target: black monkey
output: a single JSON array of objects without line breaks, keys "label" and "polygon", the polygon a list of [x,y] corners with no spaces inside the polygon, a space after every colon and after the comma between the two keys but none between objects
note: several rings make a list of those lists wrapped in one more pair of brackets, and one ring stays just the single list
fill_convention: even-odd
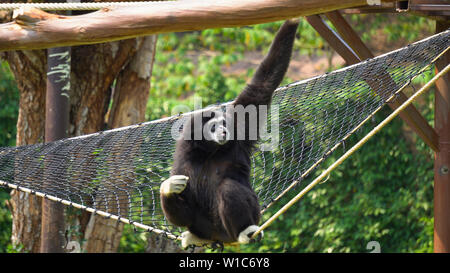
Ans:
[{"label": "black monkey", "polygon": [[[177,142],[174,157],[174,163],[170,178],[163,182],[160,189],[162,207],[167,220],[177,226],[185,227],[189,230],[182,234],[182,246],[201,245],[218,241],[226,243],[233,242],[248,243],[253,233],[258,229],[257,225],[260,219],[260,209],[257,197],[250,184],[250,158],[252,150],[258,136],[251,138],[249,124],[256,121],[246,116],[243,121],[237,119],[237,113],[232,114],[209,110],[201,113],[192,115],[184,126],[181,137]],[[273,42],[267,55],[257,69],[251,81],[231,105],[246,107],[250,105],[258,106],[270,104],[273,92],[281,83],[289,64],[297,27],[299,23],[298,19],[285,21],[279,30]],[[237,131],[245,129],[245,138],[239,138]]]}]

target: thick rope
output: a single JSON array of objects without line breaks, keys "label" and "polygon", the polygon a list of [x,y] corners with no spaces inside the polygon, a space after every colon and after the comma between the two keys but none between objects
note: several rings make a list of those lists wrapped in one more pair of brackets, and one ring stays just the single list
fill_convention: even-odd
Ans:
[{"label": "thick rope", "polygon": [[12,10],[22,8],[35,8],[43,10],[98,10],[103,8],[112,7],[124,7],[144,5],[154,2],[160,2],[165,0],[156,0],[154,1],[132,2],[107,2],[75,3],[4,3],[0,4],[0,10]]},{"label": "thick rope", "polygon": [[302,198],[307,193],[324,179],[336,168],[344,161],[365,144],[372,137],[382,129],[398,115],[402,111],[418,98],[421,95],[427,91],[435,82],[449,71],[450,71],[450,64],[437,74],[426,84],[385,119],[373,129],[356,144],[335,162],[329,167],[320,175],[293,198],[262,225],[260,227],[253,235],[252,238],[256,238],[258,234],[265,229],[277,219],[281,215]]}]

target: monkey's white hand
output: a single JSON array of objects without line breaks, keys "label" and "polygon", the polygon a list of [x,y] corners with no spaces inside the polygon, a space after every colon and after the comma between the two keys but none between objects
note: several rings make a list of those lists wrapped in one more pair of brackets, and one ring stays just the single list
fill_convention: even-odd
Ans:
[{"label": "monkey's white hand", "polygon": [[162,183],[160,187],[160,193],[164,195],[177,194],[181,193],[185,188],[186,188],[189,177],[182,175],[173,175]]}]

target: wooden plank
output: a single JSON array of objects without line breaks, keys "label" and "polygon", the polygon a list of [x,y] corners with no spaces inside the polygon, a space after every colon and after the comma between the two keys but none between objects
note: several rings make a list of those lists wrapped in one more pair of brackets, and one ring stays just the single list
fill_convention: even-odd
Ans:
[{"label": "wooden plank", "polygon": [[147,3],[138,7],[128,7],[108,8],[92,13],[75,16],[52,16],[47,13],[33,9],[25,9],[16,13],[15,22],[0,24],[0,50],[35,49],[52,47],[98,43],[159,33],[189,31],[213,28],[242,26],[270,22],[346,8],[364,5],[367,0],[343,0],[339,1],[329,0],[221,0],[212,1],[200,0],[184,0]]},{"label": "wooden plank", "polygon": [[334,49],[339,55],[341,55],[348,64],[352,64],[360,62],[361,60],[349,45],[325,23],[320,15],[314,15],[308,16],[306,18],[308,22]]},{"label": "wooden plank", "polygon": [[447,0],[411,0],[407,1],[400,1],[393,3],[381,3],[381,5],[372,6],[366,5],[367,6],[356,7],[347,9],[343,9],[340,11],[344,14],[356,14],[379,13],[399,13],[407,12],[416,14],[421,16],[425,16],[435,18],[439,18],[439,20],[449,20],[446,17],[450,16],[450,2]]},{"label": "wooden plank", "polygon": [[[346,21],[338,11],[333,11],[326,14],[335,27],[339,34],[336,34],[322,19],[307,17],[309,22],[319,33],[344,59],[349,64],[353,64],[365,59],[372,58],[373,55],[350,25]],[[434,130],[413,105],[409,105],[399,116],[422,138],[422,140],[435,151],[439,150],[437,133]],[[396,99],[387,105],[394,110],[406,101],[407,97],[404,93],[400,92]],[[390,85],[395,84],[387,72],[379,75],[379,79],[382,79],[385,84]],[[379,84],[375,81],[371,82],[367,82],[375,91],[380,89]],[[351,50],[343,50],[343,48],[351,48]],[[320,16],[315,14],[315,17]]]},{"label": "wooden plank", "polygon": [[363,43],[359,36],[340,13],[339,11],[333,11],[325,14],[326,16],[332,23],[335,26],[338,33],[342,38],[342,39],[348,43],[348,44],[354,51],[359,57],[362,61],[363,60],[375,57],[374,56],[367,46]]},{"label": "wooden plank", "polygon": [[408,11],[420,15],[430,17],[439,18],[439,20],[449,20],[450,14],[450,1],[446,0],[408,0]]}]

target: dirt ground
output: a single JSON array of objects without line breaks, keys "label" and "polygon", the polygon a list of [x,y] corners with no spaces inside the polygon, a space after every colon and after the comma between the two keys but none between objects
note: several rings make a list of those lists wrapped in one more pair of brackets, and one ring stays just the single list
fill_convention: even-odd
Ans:
[{"label": "dirt ground", "polygon": [[[299,80],[309,78],[323,74],[328,71],[329,63],[327,56],[307,56],[294,53],[291,60],[287,75],[291,80]],[[262,60],[264,56],[261,52],[246,52],[242,60],[223,69],[224,75],[241,75],[246,73],[249,68],[256,68]],[[341,67],[346,63],[338,54],[334,53],[331,62],[333,68]]]},{"label": "dirt ground", "polygon": [[[294,52],[291,61],[287,74],[289,78],[295,81],[309,78],[320,75],[325,73],[345,66],[345,60],[333,50],[333,51],[330,63],[329,57],[325,55],[319,56],[305,56]],[[400,39],[393,41],[388,41],[387,35],[383,31],[382,29],[379,29],[370,42],[366,44],[375,56],[383,54],[402,47],[408,44],[404,39]],[[246,52],[242,60],[228,67],[223,67],[223,71],[225,75],[244,75],[249,68],[255,68],[262,60],[264,56],[261,52],[254,51],[256,52]],[[425,32],[418,35],[417,41],[433,34],[431,33]]]}]

